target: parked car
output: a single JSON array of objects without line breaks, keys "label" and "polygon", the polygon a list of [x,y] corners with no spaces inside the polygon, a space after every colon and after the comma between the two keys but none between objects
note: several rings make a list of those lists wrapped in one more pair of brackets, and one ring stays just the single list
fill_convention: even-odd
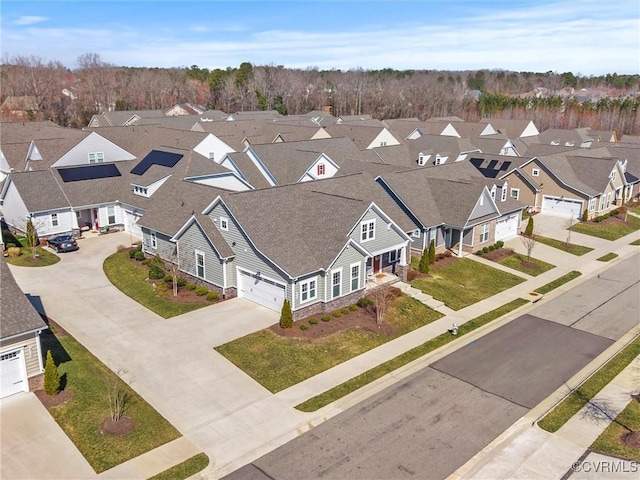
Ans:
[{"label": "parked car", "polygon": [[79,249],[77,242],[72,235],[63,235],[52,238],[48,242],[49,246],[57,252],[65,252],[77,250]]}]

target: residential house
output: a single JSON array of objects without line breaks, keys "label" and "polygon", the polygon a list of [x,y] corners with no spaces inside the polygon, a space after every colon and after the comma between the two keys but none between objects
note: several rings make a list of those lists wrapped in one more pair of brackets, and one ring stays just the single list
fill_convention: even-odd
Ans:
[{"label": "residential house", "polygon": [[34,381],[44,371],[43,360],[43,354],[40,341],[40,333],[49,328],[34,307],[17,284],[4,258],[0,258],[0,303],[2,307],[0,311],[0,399],[21,392],[26,392],[30,390],[30,381]]}]

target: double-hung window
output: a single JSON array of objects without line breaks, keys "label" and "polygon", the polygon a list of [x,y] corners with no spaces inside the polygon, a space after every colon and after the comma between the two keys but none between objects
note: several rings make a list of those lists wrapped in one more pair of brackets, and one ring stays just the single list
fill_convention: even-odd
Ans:
[{"label": "double-hung window", "polygon": [[517,188],[511,188],[511,198],[516,199],[514,200],[519,200],[519,191],[521,191]]},{"label": "double-hung window", "polygon": [[301,303],[309,301],[317,298],[317,281],[314,277],[314,279],[304,281],[300,283],[300,299]]},{"label": "double-hung window", "polygon": [[196,276],[200,278],[205,278],[205,260],[204,253],[199,251],[195,251],[196,269]]},{"label": "double-hung window", "polygon": [[107,209],[107,221],[108,225],[111,225],[116,223],[116,219],[115,208],[114,206],[108,206]]},{"label": "double-hung window", "polygon": [[361,241],[364,242],[375,238],[375,219],[367,221],[361,223]]},{"label": "double-hung window", "polygon": [[226,231],[228,231],[228,219],[224,217],[220,217],[220,226],[221,230]]},{"label": "double-hung window", "polygon": [[52,213],[51,216],[51,223],[54,227],[59,225],[58,214],[56,213]]},{"label": "double-hung window", "polygon": [[340,296],[341,294],[341,270],[334,270],[336,271],[332,271],[331,276],[332,294],[332,298],[336,298]]},{"label": "double-hung window", "polygon": [[595,209],[596,204],[596,200],[595,198],[591,198],[589,201],[589,212],[593,212]]},{"label": "double-hung window", "polygon": [[150,236],[151,243],[151,247],[154,249],[157,249],[157,236],[155,231],[151,231]]},{"label": "double-hung window", "polygon": [[93,164],[94,163],[103,163],[104,161],[104,152],[89,152],[88,155],[88,159],[89,163]]},{"label": "double-hung window", "polygon": [[489,239],[490,223],[486,223],[481,226],[480,233],[480,243],[483,243],[488,241]]},{"label": "double-hung window", "polygon": [[351,291],[355,291],[359,289],[360,287],[360,265],[358,264],[353,264],[355,265],[351,265],[350,272],[351,270]]}]

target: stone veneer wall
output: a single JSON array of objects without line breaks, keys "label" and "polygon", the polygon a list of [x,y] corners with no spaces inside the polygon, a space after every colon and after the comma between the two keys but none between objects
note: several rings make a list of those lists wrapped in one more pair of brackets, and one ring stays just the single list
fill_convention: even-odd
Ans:
[{"label": "stone veneer wall", "polygon": [[294,321],[313,316],[315,315],[328,314],[332,312],[349,306],[356,303],[359,299],[365,295],[365,289],[363,289],[350,293],[350,294],[328,302],[319,302],[304,308],[298,309],[293,312]]}]

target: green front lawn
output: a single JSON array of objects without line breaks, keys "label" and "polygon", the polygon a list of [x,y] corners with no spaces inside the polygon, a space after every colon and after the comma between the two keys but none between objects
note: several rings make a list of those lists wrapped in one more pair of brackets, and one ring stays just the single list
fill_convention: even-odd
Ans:
[{"label": "green front lawn", "polygon": [[640,431],[640,401],[632,400],[629,404],[617,417],[615,422],[612,422],[590,447],[590,450],[614,457],[620,457],[632,460],[640,461],[640,449],[626,445],[621,441],[621,437],[629,431],[624,426],[634,431]]},{"label": "green front lawn", "polygon": [[535,291],[541,294],[545,294],[565,284],[572,280],[581,276],[581,272],[577,271],[572,271],[560,277],[553,281],[546,284],[541,287],[536,289]]},{"label": "green front lawn", "polygon": [[169,298],[160,297],[150,283],[146,282],[150,270],[140,263],[131,260],[127,250],[114,254],[105,259],[103,267],[105,274],[112,284],[129,297],[164,318],[169,318],[207,306],[205,303],[183,303],[174,301]]},{"label": "green front lawn", "polygon": [[640,246],[640,239],[638,239],[634,241],[629,244],[635,246]]},{"label": "green front lawn", "polygon": [[612,260],[618,257],[618,256],[616,253],[610,252],[601,257],[600,257],[597,259],[598,261],[607,262]]},{"label": "green front lawn", "polygon": [[[67,335],[58,337],[49,332],[41,336],[43,354],[51,350],[66,389],[74,395],[64,404],[50,408],[49,412],[96,472],[100,473],[179,437],[180,433],[133,390],[72,337]],[[129,397],[124,415],[134,420],[135,428],[132,432],[121,436],[103,435],[100,430],[101,423],[110,415],[108,400],[106,393],[106,378],[118,380]]]},{"label": "green front lawn", "polygon": [[522,272],[532,276],[536,276],[549,270],[556,267],[555,266],[538,259],[531,257],[528,261],[526,255],[515,254],[501,260],[499,263],[505,266]]},{"label": "green front lawn", "polygon": [[417,278],[410,282],[413,287],[421,290],[425,293],[440,301],[453,310],[459,310],[521,283],[526,280],[515,275],[499,270],[469,259],[462,258],[457,260],[453,263],[443,267],[430,268],[430,278]]},{"label": "green front lawn", "polygon": [[567,244],[567,242],[559,240],[553,238],[536,235],[535,237],[538,242],[561,250],[575,255],[577,256],[581,256],[593,250],[592,248],[584,246],[571,243]]},{"label": "green front lawn", "polygon": [[36,247],[37,258],[33,258],[31,248],[25,247],[20,248],[20,255],[15,257],[6,257],[7,263],[15,266],[32,267],[43,267],[52,265],[60,261],[59,257],[45,248],[40,247]]},{"label": "green front lawn", "polygon": [[442,334],[416,347],[353,378],[296,406],[296,409],[306,412],[313,412],[345,396],[395,370],[421,357],[474,330],[528,303],[525,299],[518,298],[509,303],[473,319],[459,326],[458,335],[455,336],[448,332]]},{"label": "green front lawn", "polygon": [[589,235],[608,240],[616,240],[640,229],[640,218],[632,215],[627,215],[627,222],[623,222],[619,221],[611,223],[581,222],[571,227],[571,230],[580,233]]},{"label": "green front lawn", "polygon": [[269,390],[275,393],[298,383],[395,338],[436,320],[443,316],[417,300],[404,296],[396,299],[384,319],[395,328],[392,335],[386,335],[362,329],[353,329],[343,330],[327,337],[315,339],[287,338],[280,336],[267,329],[254,333],[220,346],[216,350]]},{"label": "green front lawn", "polygon": [[640,354],[640,337],[637,337],[620,352],[588,379],[570,394],[543,418],[537,423],[541,428],[550,432],[554,433],[579,411],[603,388]]}]

